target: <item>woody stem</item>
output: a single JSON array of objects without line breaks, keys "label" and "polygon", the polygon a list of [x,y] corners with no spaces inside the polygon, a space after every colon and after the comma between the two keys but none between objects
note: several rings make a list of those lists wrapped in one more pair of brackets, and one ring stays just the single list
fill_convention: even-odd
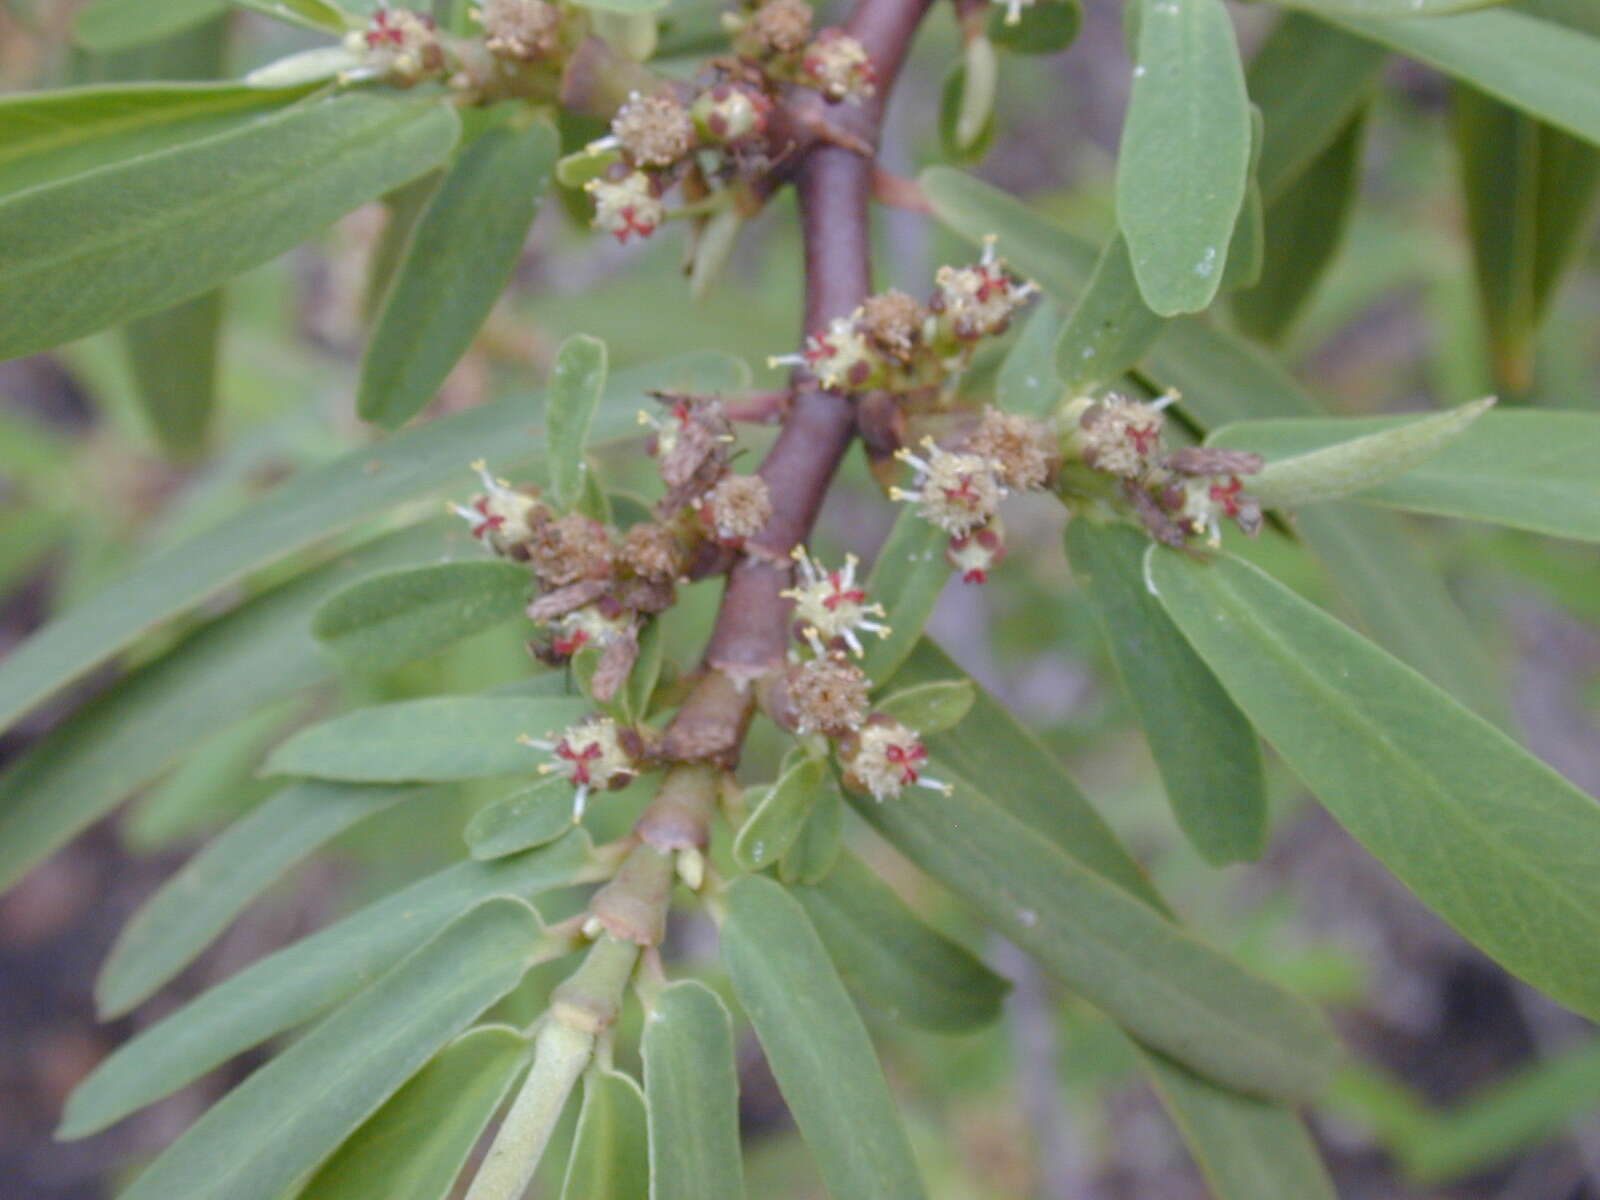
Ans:
[{"label": "woody stem", "polygon": [[[686,701],[666,735],[668,757],[734,763],[755,699],[749,682],[780,668],[788,642],[789,604],[779,595],[790,579],[789,552],[808,536],[835,473],[856,432],[855,404],[850,398],[819,389],[803,368],[795,373],[796,394],[780,433],[758,471],[770,489],[773,516],[764,530],[746,543],[746,554],[732,569],[705,657],[708,672]],[[805,334],[824,328],[832,318],[848,315],[871,293],[868,211],[873,161],[841,145],[817,141],[806,149],[795,173],[801,211],[806,271]],[[845,27],[871,55],[877,80],[877,94],[850,115],[850,128],[875,144],[888,96],[930,0],[861,0]],[[815,93],[798,93],[788,102],[798,108],[821,104]]]}]

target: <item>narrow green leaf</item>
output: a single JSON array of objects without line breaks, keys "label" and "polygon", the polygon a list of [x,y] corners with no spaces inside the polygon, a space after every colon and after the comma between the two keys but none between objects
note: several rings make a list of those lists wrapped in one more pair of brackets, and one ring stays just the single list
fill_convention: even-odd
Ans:
[{"label": "narrow green leaf", "polygon": [[1331,18],[1343,16],[1382,18],[1427,17],[1456,14],[1505,2],[1502,0],[1274,0],[1274,2]]},{"label": "narrow green leaf", "polygon": [[584,334],[575,334],[564,341],[559,349],[548,383],[547,428],[551,500],[562,511],[572,510],[582,493],[587,465],[587,445],[594,414],[604,388],[607,371],[607,354],[604,342]]},{"label": "narrow green leaf", "polygon": [[1061,329],[1056,349],[1056,371],[1066,395],[1074,396],[1115,381],[1133,367],[1165,328],[1167,319],[1152,312],[1140,293],[1125,237],[1119,230],[1108,239],[1078,303]]},{"label": "narrow green leaf", "polygon": [[1338,253],[1359,195],[1361,158],[1367,121],[1365,110],[1359,110],[1330,144],[1271,201],[1264,215],[1265,235],[1262,276],[1253,286],[1236,294],[1230,302],[1236,326],[1263,341],[1278,342],[1285,338]]},{"label": "narrow green leaf", "polygon": [[386,222],[369,259],[362,304],[363,316],[370,321],[375,318],[385,299],[417,225],[442,181],[445,171],[441,169],[420,176],[383,197]]},{"label": "narrow green leaf", "polygon": [[95,985],[96,1006],[102,1018],[118,1017],[142,1002],[191,962],[256,898],[317,849],[367,817],[420,794],[420,789],[315,782],[291,785],[276,794],[195,855],[129,919],[107,957]]},{"label": "narrow green leaf", "polygon": [[1266,846],[1267,800],[1260,748],[1252,727],[1144,586],[1142,564],[1151,539],[1131,527],[1099,526],[1081,518],[1070,523],[1065,537],[1069,559],[1084,583],[1122,679],[1147,738],[1174,813],[1183,832],[1206,859],[1215,865],[1255,859]]},{"label": "narrow green leaf", "polygon": [[[491,469],[508,469],[537,458],[539,397],[523,395],[446,418],[354,451],[291,480],[241,514],[164,553],[155,555],[117,582],[56,621],[0,662],[0,728],[55,690],[110,658],[142,633],[188,609],[251,571],[393,507],[465,483],[469,461],[485,457]],[[602,437],[615,438],[636,431],[637,395],[654,387],[715,392],[745,387],[749,376],[744,366],[718,353],[697,353],[616,373],[610,380],[600,417]]]},{"label": "narrow green leaf", "polygon": [[1343,825],[1427,904],[1503,965],[1586,1016],[1600,1015],[1600,983],[1588,951],[1600,934],[1600,881],[1592,868],[1600,841],[1600,807],[1487,723],[1459,706],[1436,687],[1251,566],[1225,558],[1204,569],[1158,553],[1150,566],[1164,606],[1251,719]]},{"label": "narrow green leaf", "polygon": [[528,1038],[504,1025],[476,1027],[456,1038],[370,1117],[321,1167],[295,1200],[446,1200],[473,1147],[532,1055]]},{"label": "narrow green leaf", "polygon": [[1039,417],[1050,415],[1062,398],[1063,389],[1055,370],[1056,348],[1064,314],[1063,307],[1048,297],[1041,297],[1025,319],[1020,332],[1000,367],[995,385],[995,404],[1004,410]]},{"label": "narrow green leaf", "polygon": [[521,900],[501,898],[486,901],[457,920],[220,1100],[149,1166],[123,1194],[126,1200],[184,1197],[190,1200],[275,1200],[306,1175],[465,1026],[518,983],[541,943],[542,925],[531,907]]},{"label": "narrow green leaf", "polygon": [[593,706],[585,697],[437,697],[379,705],[350,712],[299,732],[273,751],[262,770],[270,774],[294,774],[362,782],[444,781],[502,775],[531,774],[544,759],[538,750],[518,741],[519,737],[542,738],[580,720]]},{"label": "narrow green leaf", "polygon": [[1356,18],[1327,13],[1342,28],[1427,64],[1587,142],[1600,144],[1600,39],[1506,6],[1452,16],[1381,19]]},{"label": "narrow green leaf", "polygon": [[42,184],[59,181],[108,165],[159,152],[247,125],[304,94],[307,88],[259,89],[230,84],[139,83],[88,86],[54,91],[26,92],[0,97],[0,197]]},{"label": "narrow green leaf", "polygon": [[1255,54],[1247,70],[1247,91],[1263,114],[1263,141],[1257,172],[1264,198],[1270,206],[1327,150],[1374,93],[1387,53],[1381,48],[1305,14],[1284,13]]},{"label": "narrow green leaf", "polygon": [[1140,1047],[1140,1059],[1158,1095],[1188,1145],[1212,1193],[1221,1200],[1338,1200],[1309,1132],[1290,1109],[1226,1089]]},{"label": "narrow green leaf", "polygon": [[414,883],[249,966],[131,1038],[97,1066],[68,1098],[58,1136],[70,1140],[94,1133],[179,1088],[237,1054],[310,1019],[378,979],[405,956],[471,907],[494,896],[529,897],[592,877],[587,865],[592,847],[585,833],[577,831],[552,845],[492,863],[463,862]]},{"label": "narrow green leaf", "polygon": [[312,623],[313,634],[348,666],[364,672],[380,672],[426,656],[472,634],[483,631],[520,616],[532,587],[527,568],[507,561],[485,560],[415,567],[371,577],[336,594],[318,608]]},{"label": "narrow green leaf", "polygon": [[865,586],[870,601],[883,605],[890,634],[870,642],[860,666],[873,681],[881,685],[889,680],[915,647],[952,572],[944,554],[950,536],[920,516],[911,505],[903,505],[875,559]]},{"label": "narrow green leaf", "polygon": [[962,678],[917,684],[894,692],[877,701],[874,709],[898,720],[925,736],[943,732],[959,724],[972,709],[977,699],[976,687],[971,680]]},{"label": "narrow green leaf", "polygon": [[550,176],[559,146],[555,128],[546,120],[526,122],[526,107],[515,103],[493,113],[496,122],[468,142],[447,169],[411,232],[384,299],[363,361],[358,396],[359,415],[390,430],[403,425],[431,400],[468,347],[510,278]]},{"label": "narrow green leaf", "polygon": [[574,823],[574,790],[567,778],[556,776],[488,803],[475,814],[463,833],[472,858],[480,860],[494,859],[550,843],[570,830]]},{"label": "narrow green leaf", "polygon": [[[1487,412],[1448,446],[1406,473],[1355,495],[1362,502],[1508,525],[1562,537],[1600,542],[1600,479],[1593,467],[1600,453],[1600,417],[1589,413],[1519,410]],[[1213,444],[1254,451],[1275,459],[1311,454],[1347,439],[1383,435],[1405,427],[1412,417],[1338,418],[1248,422],[1221,428],[1208,440]]]},{"label": "narrow green leaf", "polygon": [[31,748],[0,780],[0,888],[10,887],[26,871],[210,735],[220,733],[257,710],[329,677],[330,665],[307,630],[311,612],[327,595],[370,572],[436,554],[440,532],[435,524],[381,539],[265,594],[200,628],[153,662],[116,684]]},{"label": "narrow green leaf", "polygon": [[357,23],[352,14],[370,6],[336,5],[320,0],[229,0],[235,7],[248,9],[285,22],[337,35]]},{"label": "narrow green leaf", "polygon": [[778,861],[800,837],[823,785],[828,768],[824,760],[805,755],[781,774],[740,829],[734,841],[733,852],[736,861],[748,871],[760,871]]},{"label": "narrow green leaf", "polygon": [[728,914],[722,928],[722,953],[738,999],[751,1020],[784,1097],[812,1153],[830,1195],[858,1200],[915,1200],[925,1194],[903,1127],[868,1035],[802,906],[779,885],[763,877],[747,876],[734,882],[727,892]]},{"label": "narrow green leaf", "polygon": [[228,0],[107,0],[92,0],[76,13],[73,23],[73,40],[83,49],[96,53],[106,54],[154,42],[194,27],[226,11]]},{"label": "narrow green leaf", "polygon": [[[957,893],[995,927],[1038,958],[1047,969],[1140,1040],[1214,1080],[1241,1091],[1297,1101],[1315,1096],[1327,1081],[1336,1046],[1320,1015],[1303,1001],[1252,975],[1067,855],[983,796],[946,764],[936,761],[929,773],[954,785],[949,793],[928,790],[887,803],[851,797],[855,810],[920,867]],[[1004,792],[1008,786],[997,776],[993,791]]]},{"label": "narrow green leaf", "polygon": [[0,359],[30,353],[187,300],[289,249],[351,209],[426,171],[446,156],[460,128],[454,110],[436,100],[357,93],[300,103],[228,133],[128,160],[0,200],[0,256],[9,266],[0,285]]},{"label": "narrow green leaf", "polygon": [[779,861],[778,874],[784,885],[815,884],[826,878],[835,866],[843,847],[843,804],[837,783],[830,772],[824,775],[798,837]]},{"label": "narrow green leaf", "polygon": [[1495,403],[1492,397],[1432,415],[1398,420],[1382,430],[1348,438],[1306,453],[1270,460],[1250,481],[1251,492],[1267,507],[1291,508],[1310,503],[1338,499],[1381,485],[1420,466],[1467,432]]},{"label": "narrow green leaf", "polygon": [[744,1200],[738,1113],[738,1083],[732,1022],[723,1000],[698,981],[682,980],[662,988],[647,1016],[640,1046],[649,1124],[650,1200]]},{"label": "narrow green leaf", "polygon": [[650,1182],[647,1107],[641,1088],[631,1077],[616,1071],[593,1069],[584,1076],[583,1100],[562,1190],[562,1200],[650,1200]]},{"label": "narrow green leaf", "polygon": [[1205,309],[1218,289],[1236,220],[1245,198],[1251,139],[1248,99],[1231,21],[1221,0],[1141,0],[1137,62],[1118,164],[1116,201],[1118,225],[1126,237],[1133,270],[1147,305],[1165,316]]},{"label": "narrow green leaf", "polygon": [[191,456],[205,444],[215,402],[223,306],[222,293],[213,291],[158,313],[135,319],[122,331],[138,398],[159,443],[170,455]]},{"label": "narrow green leaf", "polygon": [[1258,167],[1263,138],[1263,119],[1260,109],[1252,103],[1250,107],[1251,145],[1245,195],[1229,241],[1226,264],[1219,290],[1225,293],[1253,286],[1261,276],[1265,251],[1264,202],[1258,176]]},{"label": "narrow green leaf", "polygon": [[848,989],[863,1002],[893,1021],[944,1033],[964,1032],[987,1025],[997,1018],[1010,984],[992,972],[968,950],[925,924],[899,896],[854,855],[843,853],[828,876],[816,885],[799,887],[793,893],[803,906]]},{"label": "narrow green leaf", "polygon": [[641,723],[649,717],[653,698],[665,664],[665,638],[660,619],[646,621],[639,636],[639,654],[621,695],[621,705],[625,715],[631,723]]}]

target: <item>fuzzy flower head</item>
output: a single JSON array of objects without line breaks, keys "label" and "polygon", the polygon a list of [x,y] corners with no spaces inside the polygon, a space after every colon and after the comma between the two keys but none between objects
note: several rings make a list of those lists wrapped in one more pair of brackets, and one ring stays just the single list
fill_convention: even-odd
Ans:
[{"label": "fuzzy flower head", "polygon": [[695,139],[695,127],[686,107],[670,94],[644,96],[634,91],[617,112],[611,124],[611,131],[617,145],[634,165],[649,167],[666,167],[682,159],[692,150]]},{"label": "fuzzy flower head", "polygon": [[868,792],[879,802],[896,798],[907,786],[918,786],[938,791],[950,791],[949,785],[923,774],[929,754],[917,733],[899,722],[879,714],[870,718],[849,743],[840,749],[846,783],[859,790]]},{"label": "fuzzy flower head", "polygon": [[1164,453],[1164,408],[1171,403],[1171,396],[1153,404],[1113,395],[1105,400],[1089,404],[1082,412],[1072,439],[1084,463],[1094,469],[1125,478],[1136,479],[1146,476]]},{"label": "fuzzy flower head", "polygon": [[570,513],[553,520],[535,521],[528,544],[528,561],[541,582],[548,587],[563,587],[584,580],[604,579],[612,573],[614,553],[607,527],[580,513]]},{"label": "fuzzy flower head", "polygon": [[857,103],[874,94],[876,79],[875,68],[865,48],[859,40],[837,28],[829,28],[820,32],[802,54],[800,69],[800,82],[819,91],[830,100]]},{"label": "fuzzy flower head", "polygon": [[595,202],[594,228],[610,233],[621,243],[626,243],[631,237],[648,238],[664,220],[664,207],[656,194],[652,180],[643,171],[635,170],[617,179],[599,178],[590,180],[583,186]]},{"label": "fuzzy flower head", "polygon": [[575,787],[574,820],[581,819],[589,794],[594,791],[622,787],[635,775],[635,765],[621,742],[620,731],[615,721],[607,717],[593,717],[569,728],[553,739],[535,739],[524,736],[520,740],[525,744],[548,753],[551,757],[539,766],[539,774],[562,776],[570,780]]},{"label": "fuzzy flower head", "polygon": [[469,506],[451,504],[449,509],[469,523],[473,537],[498,554],[523,556],[519,548],[525,547],[532,536],[537,514],[543,511],[543,506],[536,496],[517,490],[504,480],[490,475],[483,459],[470,464],[481,480],[484,490],[474,498]]},{"label": "fuzzy flower head", "polygon": [[772,516],[772,504],[768,485],[759,475],[728,474],[707,495],[701,506],[701,518],[715,533],[718,538],[726,543],[737,544],[759,532]]},{"label": "fuzzy flower head", "polygon": [[892,289],[868,298],[859,309],[856,324],[867,341],[882,354],[903,365],[910,365],[921,347],[928,313],[924,306],[906,293]]},{"label": "fuzzy flower head", "polygon": [[785,670],[784,681],[795,730],[802,734],[816,732],[837,736],[860,727],[868,713],[868,680],[863,671],[841,654],[830,655],[792,664]]},{"label": "fuzzy flower head", "polygon": [[559,46],[561,14],[556,5],[545,0],[486,0],[481,9],[471,9],[471,16],[485,28],[485,48],[497,56],[531,62],[552,54]]},{"label": "fuzzy flower head", "polygon": [[346,49],[360,56],[364,67],[355,74],[365,77],[384,77],[409,85],[440,71],[445,64],[444,51],[432,18],[403,9],[382,7],[373,13],[366,29],[352,31],[345,39]]},{"label": "fuzzy flower head", "polygon": [[767,0],[743,21],[734,44],[739,52],[755,59],[777,58],[796,54],[806,46],[812,37],[813,8],[804,0]]},{"label": "fuzzy flower head", "polygon": [[803,350],[798,354],[768,357],[768,367],[795,366],[807,368],[822,388],[840,393],[862,391],[883,385],[887,380],[887,361],[875,346],[870,343],[863,327],[864,310],[860,307],[847,316],[834,318],[824,331],[808,336]]},{"label": "fuzzy flower head", "polygon": [[962,342],[1005,332],[1012,314],[1038,292],[1035,284],[1016,281],[1009,273],[1004,261],[996,256],[993,236],[985,239],[984,251],[978,264],[960,268],[942,266],[936,274],[936,290],[930,306],[948,331]]},{"label": "fuzzy flower head", "polygon": [[769,98],[753,88],[739,83],[723,82],[706,89],[697,96],[690,108],[690,115],[701,136],[712,142],[725,145],[735,143],[764,131],[773,105]]},{"label": "fuzzy flower head", "polygon": [[984,410],[979,425],[967,439],[963,448],[989,462],[997,477],[1011,491],[1025,491],[1042,487],[1049,477],[1056,454],[1053,435],[1044,424],[1019,414],[1006,413],[989,406]]},{"label": "fuzzy flower head", "polygon": [[843,570],[827,571],[799,546],[793,552],[800,578],[798,586],[783,591],[781,595],[794,601],[794,613],[800,633],[818,657],[824,657],[831,642],[842,641],[858,657],[865,653],[857,631],[871,632],[882,638],[890,633],[890,627],[873,618],[885,615],[881,605],[867,603],[866,593],[856,582],[857,558],[848,554]]},{"label": "fuzzy flower head", "polygon": [[987,523],[995,516],[999,501],[1007,492],[990,461],[976,454],[948,451],[927,438],[923,440],[924,456],[920,456],[905,448],[896,451],[896,457],[909,464],[916,473],[913,489],[891,488],[890,499],[916,503],[921,516],[945,531],[959,536]]}]

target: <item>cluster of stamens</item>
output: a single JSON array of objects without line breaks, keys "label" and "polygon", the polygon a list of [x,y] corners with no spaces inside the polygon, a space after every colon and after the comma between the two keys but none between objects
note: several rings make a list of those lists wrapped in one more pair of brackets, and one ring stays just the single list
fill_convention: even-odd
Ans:
[{"label": "cluster of stamens", "polygon": [[859,634],[865,632],[884,638],[891,629],[879,619],[885,615],[881,605],[868,603],[866,591],[857,583],[856,573],[859,563],[854,555],[847,555],[843,569],[826,569],[800,546],[792,553],[799,576],[796,586],[781,592],[782,596],[793,601],[797,633],[820,659],[840,643],[858,657],[865,653]]},{"label": "cluster of stamens", "polygon": [[1262,521],[1261,506],[1245,489],[1243,478],[1258,471],[1263,464],[1258,454],[1193,446],[1170,451],[1165,438],[1165,409],[1178,397],[1172,393],[1153,403],[1113,395],[1101,400],[1077,402],[1065,414],[1073,422],[1065,446],[1089,471],[1115,478],[1121,497],[1134,516],[1156,540],[1175,547],[1186,547],[1195,538],[1214,548],[1220,545],[1222,521],[1230,521],[1250,537],[1259,532]]},{"label": "cluster of stamens", "polygon": [[621,789],[631,781],[640,768],[624,744],[624,732],[611,717],[597,716],[585,720],[556,735],[541,739],[523,736],[519,741],[550,756],[538,768],[539,774],[560,776],[570,780],[574,788],[574,822],[582,819],[589,796],[596,791]]}]

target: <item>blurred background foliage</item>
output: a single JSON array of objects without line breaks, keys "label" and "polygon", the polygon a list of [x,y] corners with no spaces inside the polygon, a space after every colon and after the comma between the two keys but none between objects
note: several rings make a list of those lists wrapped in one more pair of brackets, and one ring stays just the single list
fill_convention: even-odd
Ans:
[{"label": "blurred background foliage", "polygon": [[[984,589],[950,586],[930,628],[967,668],[1045,736],[1180,911],[1250,966],[1330,1007],[1355,1055],[1313,1122],[1345,1198],[1564,1200],[1600,1197],[1600,1044],[1592,1029],[1504,974],[1430,915],[1274,768],[1275,846],[1261,863],[1211,870],[1178,834],[1091,617],[1059,550],[1060,508],[1043,502],[1010,516],[1011,563]],[[137,560],[242,510],[280,479],[371,439],[352,412],[370,258],[381,247],[384,212],[377,205],[351,215],[325,238],[227,285],[213,409],[203,440],[163,438],[144,396],[172,381],[133,329],[0,367],[0,652]],[[251,912],[161,999],[109,1027],[94,1023],[87,983],[124,918],[193,847],[267,794],[253,771],[266,745],[312,713],[360,702],[488,688],[526,673],[521,629],[486,632],[426,661],[264,710],[221,734],[0,902],[0,1197],[81,1200],[107,1195],[119,1171],[164,1142],[259,1059],[252,1055],[109,1133],[65,1147],[48,1140],[64,1094],[110,1046],[259,954],[456,855],[456,833],[478,797],[468,789],[360,825]],[[888,859],[875,865],[1018,984],[1001,1022],[978,1035],[938,1036],[871,1021],[933,1193],[943,1200],[1185,1200],[1205,1194],[1175,1134],[1138,1080],[1123,1040],[1048,983],[1017,951],[984,936],[917,874]],[[1445,86],[1425,69],[1393,62],[1369,125],[1359,206],[1333,268],[1283,342],[1292,367],[1343,412],[1373,413],[1458,404],[1497,390],[1471,272]],[[790,195],[756,221],[719,286],[698,306],[687,302],[678,232],[627,249],[601,243],[557,204],[541,213],[508,294],[429,412],[438,415],[532,388],[569,332],[605,338],[614,368],[703,347],[745,359],[758,388],[780,383],[761,364],[797,341],[801,258]],[[1600,789],[1600,589],[1593,550],[1525,534],[1432,521],[1423,540],[1490,648],[1529,745],[1583,787]],[[1097,242],[1111,225],[1111,176],[1129,74],[1117,4],[1090,0],[1081,37],[1064,55],[1006,61],[993,139],[975,170]],[[240,15],[154,50],[93,58],[72,46],[70,0],[0,2],[0,92],[164,72],[232,75],[311,43],[286,27]],[[1600,408],[1600,265],[1590,249],[1543,321],[1522,403]],[[821,1195],[820,1186],[752,1042],[741,1049],[750,1195],[779,1200]],[[891,114],[884,161],[901,175],[945,159],[933,114],[959,39],[943,6],[928,22]],[[966,258],[928,219],[894,210],[879,214],[879,281],[922,293],[937,263]],[[823,549],[871,555],[892,514],[854,457],[823,516]],[[106,671],[30,717],[0,745],[7,761],[114,677]],[[1327,584],[1289,541],[1269,536],[1247,551],[1316,598]],[[669,644],[691,655],[709,626],[716,585],[704,584],[675,611]],[[716,5],[676,4],[664,45],[693,63]],[[649,463],[619,451],[601,462],[611,488],[648,490]],[[709,957],[710,932],[685,919],[672,937],[680,961]],[[770,775],[781,743],[770,728],[752,743],[751,776]],[[1235,9],[1248,46],[1274,15],[1245,5]],[[992,386],[1000,351],[965,381],[974,393]],[[256,591],[304,565],[296,559],[240,585]],[[151,656],[205,613],[140,644]],[[537,981],[507,1002],[537,1012]],[[745,439],[754,454],[771,435],[756,428]]]}]

